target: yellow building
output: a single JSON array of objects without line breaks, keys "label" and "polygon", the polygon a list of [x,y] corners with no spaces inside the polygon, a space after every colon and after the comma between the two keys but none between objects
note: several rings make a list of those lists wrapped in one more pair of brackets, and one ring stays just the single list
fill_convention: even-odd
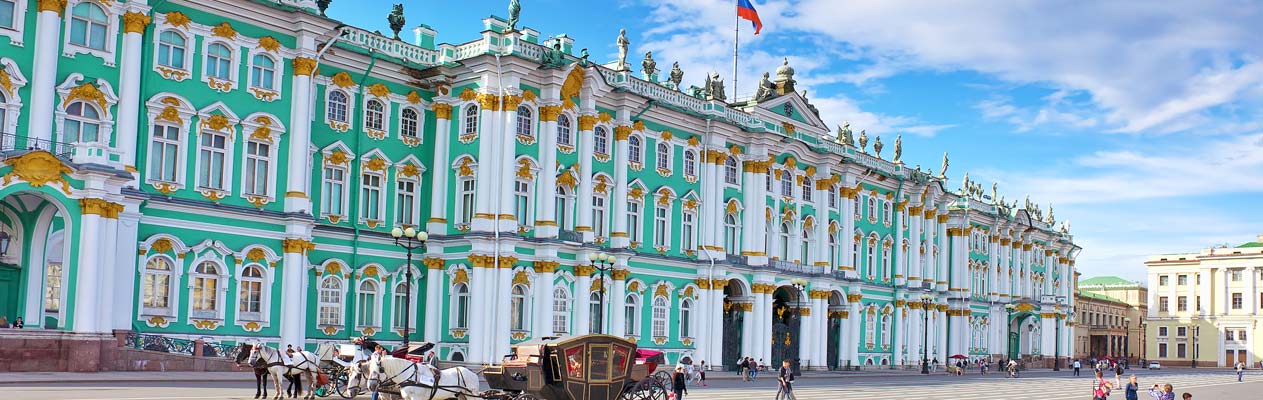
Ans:
[{"label": "yellow building", "polygon": [[1262,301],[1259,282],[1263,273],[1263,234],[1255,240],[1236,247],[1224,247],[1205,249],[1198,253],[1151,256],[1146,262],[1150,291],[1148,317],[1146,354],[1149,359],[1173,365],[1190,365],[1195,357],[1198,366],[1230,366],[1239,361],[1255,366],[1262,357],[1261,347],[1254,339],[1260,332],[1259,323],[1263,318],[1259,312]]},{"label": "yellow building", "polygon": [[[1125,356],[1133,363],[1144,357],[1144,351],[1148,339],[1144,328],[1147,323],[1148,303],[1148,289],[1138,282],[1130,281],[1114,276],[1104,276],[1091,278],[1079,281],[1077,288],[1081,297],[1090,296],[1104,297],[1110,299],[1098,307],[1107,314],[1088,308],[1082,302],[1077,309],[1077,318],[1086,329],[1080,329],[1075,332],[1082,332],[1083,339],[1076,338],[1076,343],[1083,346],[1076,346],[1076,350],[1083,355],[1092,355],[1099,347],[1094,345],[1091,336],[1112,336],[1111,338],[1097,339],[1097,341],[1113,340],[1116,347],[1110,352],[1111,356]],[[1094,325],[1088,322],[1098,314],[1105,314],[1112,325]],[[1091,299],[1093,306],[1098,306],[1095,301]]]}]

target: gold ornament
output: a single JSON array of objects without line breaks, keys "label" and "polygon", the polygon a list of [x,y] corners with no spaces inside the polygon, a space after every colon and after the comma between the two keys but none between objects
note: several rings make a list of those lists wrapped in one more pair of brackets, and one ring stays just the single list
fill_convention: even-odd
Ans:
[{"label": "gold ornament", "polygon": [[[175,11],[177,12],[172,12],[165,15],[164,20],[165,24],[177,27],[188,29],[191,19],[185,14],[181,12]],[[62,0],[64,5],[65,0]]]},{"label": "gold ornament", "polygon": [[147,25],[151,22],[151,18],[145,14],[132,11],[128,11],[123,15],[124,27],[124,33],[143,33]]},{"label": "gold ornament", "polygon": [[315,59],[303,57],[296,57],[291,62],[294,75],[299,76],[312,76],[317,66],[317,62]]},{"label": "gold ornament", "polygon": [[212,28],[212,36],[221,37],[229,40],[233,40],[237,37],[237,32],[228,22],[224,22]]},{"label": "gold ornament", "polygon": [[265,36],[260,38],[258,44],[258,48],[264,50],[274,53],[278,51],[281,45],[278,40],[271,36]]},{"label": "gold ornament", "polygon": [[70,185],[63,175],[74,171],[59,159],[47,151],[33,151],[17,157],[5,160],[6,164],[13,166],[12,170],[3,177],[4,185],[9,184],[14,176],[23,180],[33,187],[40,187],[51,182],[60,182],[64,193],[69,193],[71,189]]}]

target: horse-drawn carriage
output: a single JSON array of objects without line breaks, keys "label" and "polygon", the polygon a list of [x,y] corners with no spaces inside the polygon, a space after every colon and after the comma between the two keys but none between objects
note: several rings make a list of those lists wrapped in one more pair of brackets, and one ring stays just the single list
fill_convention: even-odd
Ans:
[{"label": "horse-drawn carriage", "polygon": [[550,337],[524,342],[513,346],[513,354],[506,357],[502,365],[489,367],[483,372],[491,388],[503,392],[499,399],[530,400],[665,400],[671,384],[670,375],[664,371],[655,372],[658,364],[665,362],[661,353],[638,349],[634,342],[619,337],[604,335],[586,335],[566,338]]}]

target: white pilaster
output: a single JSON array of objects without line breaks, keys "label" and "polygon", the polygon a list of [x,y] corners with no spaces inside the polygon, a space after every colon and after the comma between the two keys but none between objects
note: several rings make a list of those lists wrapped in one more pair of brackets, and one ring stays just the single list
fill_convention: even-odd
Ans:
[{"label": "white pilaster", "polygon": [[[312,114],[311,100],[312,86],[311,76],[315,71],[317,61],[313,58],[299,57],[292,60],[293,75],[292,80],[291,122],[288,133],[286,189],[284,204],[285,211],[292,213],[309,213],[313,211],[312,207],[310,185],[311,134]],[[304,45],[314,41],[304,35],[299,35],[299,43]],[[447,168],[433,168],[436,174]],[[446,149],[446,145],[436,147]]]},{"label": "white pilaster", "polygon": [[[498,142],[500,121],[498,108],[499,102],[495,95],[487,93],[481,93],[478,99],[480,104],[478,147],[479,161],[476,168],[476,186],[475,207],[471,230],[477,232],[491,232],[496,229],[494,220],[501,190],[495,188],[498,182],[500,153],[502,149]],[[494,88],[484,88],[484,90],[494,90]],[[471,346],[471,354],[476,351]],[[465,107],[474,106],[468,103]]]},{"label": "white pilaster", "polygon": [[113,320],[108,326],[112,329],[126,330],[130,328],[137,298],[132,295],[136,283],[134,278],[138,260],[136,256],[138,248],[138,223],[141,215],[138,211],[138,205],[128,205],[118,216],[113,262],[112,269],[113,282],[110,287],[115,300],[109,315]]},{"label": "white pilaster", "polygon": [[584,243],[592,242],[596,237],[593,231],[592,210],[592,202],[593,180],[592,176],[594,143],[593,130],[596,120],[595,110],[579,117],[578,146],[578,158],[580,169],[580,173],[576,202],[577,215],[575,231],[581,234]]},{"label": "white pilaster", "polygon": [[[433,164],[430,170],[432,190],[431,197],[431,204],[427,228],[428,232],[432,234],[444,235],[448,234],[448,213],[447,209],[448,197],[454,191],[449,188],[448,180],[450,160],[449,145],[451,134],[451,116],[453,107],[449,104],[437,102],[432,105],[431,109],[435,116],[434,153]],[[438,343],[438,331],[433,332],[436,336],[431,340],[429,334],[429,327],[427,324],[427,341]]]},{"label": "white pilaster", "polygon": [[[281,297],[288,299],[298,299],[307,297],[303,292],[307,266],[306,247],[310,242],[301,238],[292,238],[286,240],[282,257],[281,277]],[[295,301],[282,301],[279,326],[281,344],[302,347],[306,341],[306,321],[305,310],[301,302]]]},{"label": "white pilaster", "polygon": [[[541,106],[539,114],[543,127],[538,136],[539,152],[538,158],[541,170],[536,181],[535,193],[537,194],[535,201],[536,207],[535,236],[539,238],[554,238],[558,236],[559,228],[556,221],[556,171],[557,159],[556,138],[558,131],[557,118],[560,112],[560,105],[549,103]],[[591,201],[591,199],[576,198],[578,202]],[[611,198],[607,202],[607,210],[611,210],[610,205]],[[545,94],[556,90],[555,89],[545,90]]]},{"label": "white pilaster", "polygon": [[[629,157],[628,148],[628,138],[631,132],[631,126],[621,125],[614,128],[615,138],[614,146],[615,150],[614,165],[614,185],[612,200],[609,208],[613,219],[610,248],[627,248],[631,240],[628,235],[627,216],[628,168]],[[702,223],[703,227],[708,224]]]},{"label": "white pilaster", "polygon": [[440,316],[444,314],[444,303],[441,297],[441,293],[444,287],[443,276],[444,261],[440,258],[424,259],[422,264],[427,267],[426,274],[426,305],[424,327],[424,340],[433,343],[437,343],[441,340],[440,329]]},{"label": "white pilaster", "polygon": [[116,137],[116,147],[120,154],[122,163],[129,172],[137,172],[135,165],[137,139],[140,134],[138,127],[140,101],[140,80],[142,47],[142,35],[151,18],[144,14],[146,7],[136,7],[123,15],[124,34],[120,56],[119,99],[115,133]]},{"label": "white pilaster", "polygon": [[[30,91],[30,101],[26,111],[30,117],[27,124],[27,137],[40,140],[52,140],[56,90],[55,85],[58,72],[59,50],[61,46],[62,15],[65,10],[65,3],[46,2],[53,7],[46,7],[44,3],[40,3],[36,23],[33,66]],[[36,1],[28,2],[28,7],[35,6]],[[81,317],[76,314],[76,321]]]},{"label": "white pilaster", "polygon": [[576,267],[576,284],[574,292],[574,315],[571,332],[572,335],[581,335],[590,333],[589,325],[591,320],[596,317],[591,314],[590,305],[589,305],[591,293],[592,281],[590,274],[592,270],[592,266],[581,265]]}]

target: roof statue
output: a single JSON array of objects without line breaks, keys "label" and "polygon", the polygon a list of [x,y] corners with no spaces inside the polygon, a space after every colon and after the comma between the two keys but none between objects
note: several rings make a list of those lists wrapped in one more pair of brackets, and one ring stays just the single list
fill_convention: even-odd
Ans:
[{"label": "roof statue", "polygon": [[776,86],[769,79],[769,73],[764,72],[761,80],[759,81],[757,90],[754,99],[757,102],[762,102],[774,98],[776,95]]},{"label": "roof statue", "polygon": [[705,86],[702,90],[706,100],[719,100],[724,101],[726,98],[723,80],[720,77],[718,72],[713,72],[705,79]]},{"label": "roof statue", "polygon": [[938,178],[945,179],[947,175],[945,175],[949,165],[948,153],[944,152],[941,170],[939,171]]},{"label": "roof statue", "polygon": [[508,8],[509,15],[508,26],[508,31],[513,32],[517,30],[517,23],[519,22],[519,18],[521,9],[520,0],[510,0]]},{"label": "roof statue", "polygon": [[392,10],[390,14],[388,14],[387,19],[390,27],[394,34],[393,39],[400,40],[399,33],[405,24],[405,18],[403,14],[403,4],[396,4],[392,6]]},{"label": "roof statue", "polygon": [[902,146],[901,133],[896,138],[894,150],[894,154],[893,161],[897,164],[903,164],[901,159],[902,151]]},{"label": "roof statue", "polygon": [[1050,203],[1048,206],[1048,213],[1045,219],[1045,222],[1049,224],[1050,226],[1054,225],[1056,221],[1054,216],[1052,204]]},{"label": "roof statue", "polygon": [[844,121],[843,125],[838,126],[837,139],[840,143],[846,146],[854,147],[855,145],[854,138],[851,130],[849,126],[849,121]]},{"label": "roof statue", "polygon": [[321,16],[326,16],[326,12],[327,8],[331,5],[332,0],[316,0],[317,7]]},{"label": "roof statue", "polygon": [[859,145],[863,153],[867,153],[868,138],[866,134],[866,130],[861,130],[858,140]]},{"label": "roof statue", "polygon": [[587,49],[588,48],[583,48],[582,50],[581,48],[580,66],[585,67],[589,66],[589,53]]},{"label": "roof statue", "polygon": [[652,81],[656,81],[657,72],[656,61],[652,57],[652,52],[645,52],[645,57],[642,63],[642,71],[644,75],[645,79]]},{"label": "roof statue", "polygon": [[997,189],[998,185],[997,183],[993,181],[993,183],[991,187],[991,198],[993,202],[997,202],[997,199],[999,199],[998,195],[998,191]]},{"label": "roof statue", "polygon": [[615,70],[620,71],[626,71],[630,69],[626,61],[628,53],[628,47],[630,43],[626,36],[626,29],[620,29],[620,33],[616,41],[619,51],[618,61]]},{"label": "roof statue", "polygon": [[669,73],[668,81],[674,89],[679,90],[682,82],[683,76],[683,72],[680,68],[678,62],[674,62],[671,70]]},{"label": "roof statue", "polygon": [[874,144],[874,148],[875,154],[877,158],[881,158],[881,153],[884,146],[881,140],[881,136],[876,136]]},{"label": "roof statue", "polygon": [[788,58],[784,58],[782,66],[777,69],[776,72],[777,77],[775,81],[778,89],[778,94],[786,94],[795,92],[795,85],[796,81],[792,78],[795,72],[793,68],[788,65]]},{"label": "roof statue", "polygon": [[819,110],[812,104],[810,102],[807,97],[807,92],[805,89],[802,93],[802,97],[807,106],[812,113],[819,117]]},{"label": "roof statue", "polygon": [[969,172],[967,171],[964,175],[962,181],[961,192],[964,193],[968,193],[968,192],[970,188],[970,183]]},{"label": "roof statue", "polygon": [[555,40],[552,47],[546,49],[541,58],[541,69],[561,69],[565,64],[564,52],[560,49],[562,44],[561,40]]}]

